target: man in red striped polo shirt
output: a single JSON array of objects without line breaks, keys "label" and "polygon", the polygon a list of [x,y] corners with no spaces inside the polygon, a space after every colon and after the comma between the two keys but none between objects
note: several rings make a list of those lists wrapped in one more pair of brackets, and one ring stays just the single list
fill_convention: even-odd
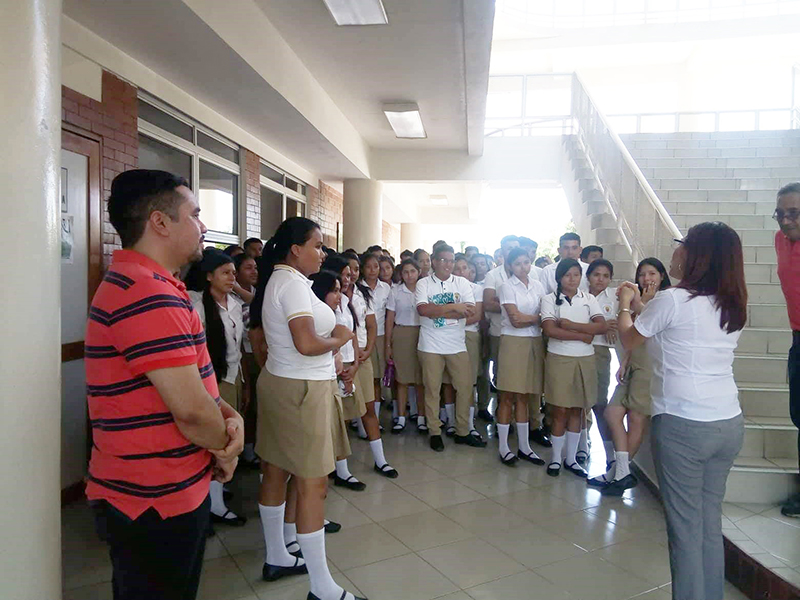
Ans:
[{"label": "man in red striped polo shirt", "polygon": [[201,257],[205,227],[199,219],[200,209],[185,179],[162,171],[132,170],[115,177],[108,203],[109,220],[118,232],[124,249],[114,253],[113,261],[91,304],[85,344],[87,390],[93,442],[86,493],[95,511],[98,532],[109,544],[113,570],[114,600],[190,600],[196,598],[209,522],[209,484],[212,477],[223,482],[231,478],[243,445],[243,421],[236,411],[220,399],[202,325],[182,283],[171,275],[185,264]]}]

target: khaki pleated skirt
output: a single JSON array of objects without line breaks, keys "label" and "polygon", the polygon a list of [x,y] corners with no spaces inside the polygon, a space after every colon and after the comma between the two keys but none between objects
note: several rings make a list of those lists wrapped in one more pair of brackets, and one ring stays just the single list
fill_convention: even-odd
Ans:
[{"label": "khaki pleated skirt", "polygon": [[382,379],[386,368],[385,347],[385,336],[381,335],[382,336],[377,336],[376,341],[370,356],[370,360],[372,364],[373,374],[373,378]]},{"label": "khaki pleated skirt", "polygon": [[417,351],[419,335],[419,326],[394,326],[392,333],[392,351],[395,370],[395,376],[398,383],[405,385],[422,385],[422,372]]},{"label": "khaki pleated skirt", "polygon": [[240,372],[236,375],[235,385],[225,381],[220,381],[218,385],[220,396],[222,399],[237,411],[241,412],[243,393],[243,383],[240,369]]},{"label": "khaki pleated skirt", "polygon": [[650,384],[652,376],[652,367],[645,347],[641,346],[633,351],[630,364],[625,377],[625,383],[617,385],[609,404],[619,404],[626,408],[647,416],[651,416],[651,401]]},{"label": "khaki pleated skirt", "polygon": [[335,467],[333,427],[331,421],[333,413],[333,394],[331,380],[313,380],[291,379],[272,375],[265,367],[260,374],[257,385],[259,401],[258,410],[258,427],[256,451],[262,460],[283,469],[300,478],[317,478],[327,476]]},{"label": "khaki pleated skirt", "polygon": [[541,394],[544,386],[544,367],[545,355],[544,344],[541,337],[524,337],[504,335],[500,338],[497,387],[502,391],[523,394]]},{"label": "khaki pleated skirt", "polygon": [[342,399],[344,414],[344,419],[349,420],[359,418],[365,414],[367,409],[366,403],[374,401],[374,388],[372,362],[369,360],[360,364],[354,379],[355,387],[355,393]]},{"label": "khaki pleated skirt", "polygon": [[595,355],[580,357],[564,356],[548,352],[545,364],[545,397],[548,404],[564,408],[584,408],[589,409],[596,403],[597,381]]},{"label": "khaki pleated skirt", "polygon": [[465,334],[466,347],[469,355],[471,370],[471,381],[472,385],[476,385],[478,376],[480,370],[481,356],[481,337],[479,332],[466,331]]},{"label": "khaki pleated skirt", "polygon": [[333,397],[331,423],[333,439],[334,454],[335,460],[340,460],[351,455],[351,451],[345,419],[342,399],[337,380],[332,380],[332,393]]}]

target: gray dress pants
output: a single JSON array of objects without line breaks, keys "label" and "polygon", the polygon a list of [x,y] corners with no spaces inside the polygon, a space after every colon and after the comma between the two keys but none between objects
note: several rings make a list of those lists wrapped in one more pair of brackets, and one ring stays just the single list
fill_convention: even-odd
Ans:
[{"label": "gray dress pants", "polygon": [[726,481],[734,460],[742,447],[744,431],[742,415],[726,420],[708,422],[694,421],[666,414],[653,416],[651,440],[655,465],[667,521],[673,600],[724,600],[724,555],[721,522],[721,504],[725,493]]}]

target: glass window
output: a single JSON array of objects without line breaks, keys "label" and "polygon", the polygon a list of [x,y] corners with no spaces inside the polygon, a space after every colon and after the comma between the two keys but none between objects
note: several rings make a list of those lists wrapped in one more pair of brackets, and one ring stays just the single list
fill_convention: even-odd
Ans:
[{"label": "glass window", "polygon": [[296,216],[301,217],[305,216],[305,203],[297,201],[287,196],[286,201],[286,218]]},{"label": "glass window", "polygon": [[197,133],[197,144],[201,147],[212,152],[218,156],[231,162],[238,163],[239,161],[239,154],[237,150],[198,130]]},{"label": "glass window", "polygon": [[201,210],[201,219],[209,230],[224,233],[237,234],[237,212],[238,176],[225,170],[200,160],[199,202]]},{"label": "glass window", "polygon": [[297,192],[304,194],[304,186],[298,182],[288,177],[287,176],[285,186],[291,190]]},{"label": "glass window", "polygon": [[520,76],[516,77],[491,77],[489,81],[486,109],[486,118],[518,117],[522,115],[522,94],[523,78]]},{"label": "glass window", "polygon": [[282,221],[282,214],[283,194],[261,185],[261,234],[264,239],[269,239],[274,233]]},{"label": "glass window", "polygon": [[139,145],[138,164],[140,169],[154,169],[166,171],[186,178],[191,188],[192,176],[192,156],[165,144],[139,133]]},{"label": "glass window", "polygon": [[260,163],[260,175],[274,182],[284,185],[284,175],[278,171],[263,163]]},{"label": "glass window", "polygon": [[139,98],[138,105],[138,117],[143,120],[181,138],[193,143],[193,127],[146,102]]}]

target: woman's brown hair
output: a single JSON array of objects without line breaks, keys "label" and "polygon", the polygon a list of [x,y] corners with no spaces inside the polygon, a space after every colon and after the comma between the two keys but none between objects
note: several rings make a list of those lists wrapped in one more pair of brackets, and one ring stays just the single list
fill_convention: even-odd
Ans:
[{"label": "woman's brown hair", "polygon": [[720,326],[730,334],[743,329],[746,323],[747,293],[744,275],[744,266],[742,246],[740,238],[736,231],[726,224],[719,222],[704,222],[690,228],[683,242],[686,253],[686,263],[683,270],[683,277],[678,287],[688,290],[692,297],[701,296],[714,296],[715,306],[721,310]]}]

